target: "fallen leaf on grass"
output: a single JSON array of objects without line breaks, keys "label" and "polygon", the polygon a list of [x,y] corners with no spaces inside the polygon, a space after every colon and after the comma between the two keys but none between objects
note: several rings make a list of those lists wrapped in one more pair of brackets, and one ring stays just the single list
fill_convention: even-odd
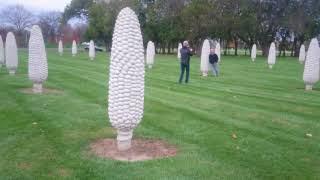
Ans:
[{"label": "fallen leaf on grass", "polygon": [[232,136],[233,139],[237,139],[237,135],[233,133]]}]

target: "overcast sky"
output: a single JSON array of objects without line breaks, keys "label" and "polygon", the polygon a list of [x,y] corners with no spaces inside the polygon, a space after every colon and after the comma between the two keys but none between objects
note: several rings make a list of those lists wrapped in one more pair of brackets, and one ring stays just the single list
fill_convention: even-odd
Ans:
[{"label": "overcast sky", "polygon": [[38,11],[43,11],[54,10],[63,11],[66,5],[70,3],[72,1],[70,0],[0,0],[0,9],[8,5],[20,4],[31,10]]}]

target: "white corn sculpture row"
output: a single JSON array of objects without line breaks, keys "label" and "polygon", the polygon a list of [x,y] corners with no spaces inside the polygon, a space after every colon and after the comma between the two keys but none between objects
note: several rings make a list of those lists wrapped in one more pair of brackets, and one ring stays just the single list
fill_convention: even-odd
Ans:
[{"label": "white corn sculpture row", "polygon": [[42,32],[39,26],[35,25],[36,26],[33,26],[30,34],[29,47],[28,73],[29,77],[29,78],[33,83],[33,92],[36,93],[42,93],[43,91],[43,87],[42,89],[43,83],[47,80],[48,74],[48,68],[46,51],[44,42]]},{"label": "white corn sculpture row", "polygon": [[147,45],[146,59],[146,63],[149,69],[151,69],[154,63],[155,53],[155,46],[153,42],[151,41],[149,41]]},{"label": "white corn sculpture row", "polygon": [[181,58],[181,54],[180,50],[182,49],[182,44],[180,43],[178,44],[178,48],[177,57],[179,61]]},{"label": "white corn sculpture row", "polygon": [[3,41],[1,35],[0,38],[0,68],[5,65],[5,61],[4,46]]},{"label": "white corn sculpture row", "polygon": [[301,64],[305,64],[304,63],[306,59],[306,50],[304,45],[301,45],[299,55],[299,61]]},{"label": "white corn sculpture row", "polygon": [[215,48],[215,52],[218,57],[219,61],[218,59],[219,63],[221,60],[221,47],[219,42],[217,42]]},{"label": "white corn sculpture row", "polygon": [[15,74],[18,67],[18,53],[16,41],[14,34],[11,32],[10,31],[7,35],[6,40],[5,52],[6,60],[6,66],[8,70],[10,75],[14,75]]},{"label": "white corn sculpture row", "polygon": [[139,124],[143,117],[144,101],[144,79],[145,75],[144,62],[144,52],[143,41],[140,26],[137,15],[129,8],[124,8],[119,14],[116,21],[112,42],[109,83],[108,110],[109,118],[113,127],[117,128],[117,141],[118,149],[122,151],[127,150],[131,148],[131,141],[133,134],[133,129]]},{"label": "white corn sculpture row", "polygon": [[58,51],[61,57],[63,54],[63,43],[61,39],[59,42],[58,49]]},{"label": "white corn sculpture row", "polygon": [[91,60],[94,60],[95,58],[95,45],[93,40],[91,40],[89,46],[89,56]]},{"label": "white corn sculpture row", "polygon": [[276,62],[276,47],[274,42],[272,42],[269,50],[268,61],[269,68],[272,69]]},{"label": "white corn sculpture row", "polygon": [[210,44],[209,40],[206,39],[203,44],[202,48],[201,57],[201,62],[200,69],[202,73],[202,76],[206,77],[208,76],[209,66],[209,60],[210,48]]},{"label": "white corn sculpture row", "polygon": [[253,62],[255,62],[257,54],[257,47],[255,43],[252,47],[251,52],[251,58]]},{"label": "white corn sculpture row", "polygon": [[315,37],[311,42],[308,50],[306,59],[305,64],[303,78],[304,81],[306,86],[306,90],[312,90],[313,86],[319,81],[320,69],[320,50],[318,41]]},{"label": "white corn sculpture row", "polygon": [[73,40],[72,47],[72,55],[74,58],[77,54],[77,44],[75,40]]}]

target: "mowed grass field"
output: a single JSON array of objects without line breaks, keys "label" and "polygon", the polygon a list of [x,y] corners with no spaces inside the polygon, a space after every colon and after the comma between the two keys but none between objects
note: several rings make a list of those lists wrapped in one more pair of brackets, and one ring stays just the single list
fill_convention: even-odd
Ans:
[{"label": "mowed grass field", "polygon": [[[103,138],[116,138],[115,131],[110,127],[107,114],[107,89],[109,61],[109,54],[99,53],[96,61],[90,61],[84,52],[73,58],[69,52],[60,57],[55,49],[48,49],[49,67],[49,78],[45,86],[49,88],[61,90],[63,94],[35,95],[21,94],[20,89],[32,87],[27,75],[27,51],[19,51],[20,67],[16,76],[11,76],[2,68],[0,72],[0,179],[24,179],[147,179],[269,179],[320,179],[320,88],[319,83],[313,92],[305,92],[302,77],[303,68],[295,58],[280,58],[272,71],[267,68],[266,59],[261,57],[254,63],[247,57],[223,57],[221,68],[222,73],[219,78],[210,77],[202,79],[199,72],[199,58],[192,57],[191,78],[190,84],[178,85],[179,65],[175,56],[157,56],[154,69],[146,71],[146,86],[144,119],[134,133],[135,138],[159,139],[167,141],[178,148],[178,155],[173,158],[134,163],[128,163],[98,158],[89,152],[90,143]],[[307,132],[313,137],[306,137]]]}]

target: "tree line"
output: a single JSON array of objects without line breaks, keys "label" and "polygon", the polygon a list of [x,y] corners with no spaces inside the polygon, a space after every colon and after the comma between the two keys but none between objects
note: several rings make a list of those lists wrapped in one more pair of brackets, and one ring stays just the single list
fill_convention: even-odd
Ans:
[{"label": "tree line", "polygon": [[141,0],[124,0],[120,1],[116,0],[101,1],[73,0],[71,4],[67,7],[64,13],[65,19],[75,16],[87,17],[89,26],[86,35],[88,39],[102,40],[107,47],[110,47],[114,23],[119,10],[125,6],[129,6],[135,10],[139,17],[141,26],[143,30],[145,43],[150,40],[154,41],[158,50],[162,53],[169,53],[176,48],[177,43],[187,39],[198,49],[201,45],[204,39],[209,38],[220,41],[227,55],[228,48],[234,48],[234,54],[238,55],[239,46],[246,49],[250,49],[254,43],[258,44],[264,55],[266,55],[271,42],[276,42],[281,55],[285,55],[286,51],[290,51],[292,56],[297,56],[299,51],[300,45],[311,39],[320,33],[320,1],[316,0]]}]

